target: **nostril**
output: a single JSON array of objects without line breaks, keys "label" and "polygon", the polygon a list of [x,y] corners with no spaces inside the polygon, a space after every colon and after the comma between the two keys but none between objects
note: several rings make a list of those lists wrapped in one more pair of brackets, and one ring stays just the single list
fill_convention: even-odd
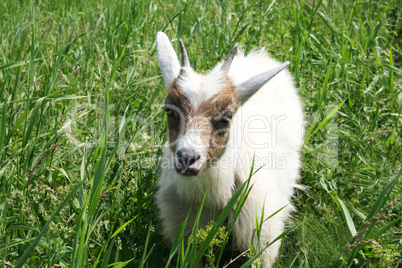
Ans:
[{"label": "nostril", "polygon": [[191,157],[189,160],[189,166],[193,164],[196,160],[194,157]]},{"label": "nostril", "polygon": [[195,155],[191,157],[190,156],[189,162],[189,166],[193,164],[200,159],[201,156],[198,154]]},{"label": "nostril", "polygon": [[185,165],[185,161],[182,161],[184,160],[180,157],[178,157],[178,161],[180,165],[184,167]]}]

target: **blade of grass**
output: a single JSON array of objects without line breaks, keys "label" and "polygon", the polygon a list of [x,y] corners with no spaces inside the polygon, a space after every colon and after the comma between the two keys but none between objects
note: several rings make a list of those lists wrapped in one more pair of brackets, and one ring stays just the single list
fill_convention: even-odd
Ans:
[{"label": "blade of grass", "polygon": [[[314,135],[318,130],[325,126],[328,122],[339,110],[343,105],[345,101],[344,99],[344,101],[336,106],[325,118],[318,126],[315,130],[314,128],[316,124],[317,124],[317,121],[316,121],[310,126],[306,135],[305,142],[306,143],[309,141],[310,137]],[[314,129],[314,132],[313,130]]]},{"label": "blade of grass", "polygon": [[18,61],[14,62],[8,63],[1,65],[0,66],[0,70],[6,70],[8,69],[17,67],[22,66],[27,64],[27,62],[25,61]]},{"label": "blade of grass", "polygon": [[146,260],[147,250],[148,245],[149,241],[150,233],[151,228],[150,227],[151,225],[149,224],[148,226],[148,230],[145,243],[144,248],[144,249],[141,259],[139,266],[139,268],[143,268]]},{"label": "blade of grass", "polygon": [[[0,158],[5,144],[6,132],[6,114],[7,104],[7,100],[5,99],[3,103],[2,112],[1,111],[0,129]],[[4,145],[3,144],[4,142]]]},{"label": "blade of grass", "polygon": [[168,268],[170,263],[172,260],[174,256],[180,247],[181,245],[180,243],[182,239],[184,236],[185,227],[186,227],[189,215],[189,213],[181,225],[181,226],[177,235],[176,236],[174,241],[172,245],[168,260],[165,267]]},{"label": "blade of grass", "polygon": [[346,219],[347,224],[350,231],[353,237],[355,236],[357,232],[352,218],[348,210],[342,200],[337,196],[336,197],[341,207],[343,212]]},{"label": "blade of grass", "polygon": [[392,227],[397,223],[399,222],[402,217],[401,215],[400,217],[399,217],[392,221],[382,228],[377,232],[373,235],[369,238],[376,239],[379,237],[388,230]]},{"label": "blade of grass", "polygon": [[22,147],[25,147],[27,144],[30,137],[32,133],[32,130],[36,122],[39,112],[39,108],[41,107],[42,103],[46,98],[47,97],[41,97],[43,98],[39,98],[35,103],[34,109],[32,110],[31,115],[29,118],[29,124],[26,130],[23,134],[23,140]]},{"label": "blade of grass", "polygon": [[400,170],[398,175],[393,178],[386,186],[381,193],[378,198],[374,205],[368,214],[366,220],[367,221],[375,215],[385,204],[388,198],[391,193],[391,190],[394,185],[394,184],[398,179],[402,171],[402,170]]}]

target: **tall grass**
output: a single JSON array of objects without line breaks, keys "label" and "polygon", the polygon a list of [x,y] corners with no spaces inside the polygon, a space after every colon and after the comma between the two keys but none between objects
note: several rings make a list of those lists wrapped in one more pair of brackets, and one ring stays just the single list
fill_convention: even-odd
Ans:
[{"label": "tall grass", "polygon": [[[155,33],[164,30],[178,50],[178,37],[184,38],[192,67],[204,73],[225,56],[235,42],[239,42],[247,52],[255,48],[265,47],[273,58],[291,62],[290,68],[303,101],[306,118],[306,130],[301,181],[307,190],[297,192],[293,202],[297,209],[289,225],[296,228],[283,239],[277,267],[337,267],[341,266],[396,267],[400,264],[402,216],[400,167],[402,163],[402,67],[401,63],[402,7],[400,1],[201,1],[197,0],[185,1],[77,1],[19,1],[4,0],[0,4],[0,148],[0,267],[18,266],[33,267],[108,267],[138,266],[159,267],[169,262],[173,266],[185,265],[188,259],[172,254],[179,251],[179,240],[172,248],[163,241],[153,195],[158,174],[158,158],[167,132],[165,115],[160,109],[165,93],[155,53]],[[241,253],[235,249],[216,256],[222,266]],[[222,223],[216,222],[206,243],[200,246],[206,251]],[[248,258],[239,258],[232,266],[241,266]],[[201,256],[194,250],[191,260],[199,260]],[[230,245],[228,236],[223,243]]]}]

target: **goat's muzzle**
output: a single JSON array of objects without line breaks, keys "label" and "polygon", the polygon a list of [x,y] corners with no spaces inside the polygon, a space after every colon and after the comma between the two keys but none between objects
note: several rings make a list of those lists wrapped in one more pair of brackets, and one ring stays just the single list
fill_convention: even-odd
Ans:
[{"label": "goat's muzzle", "polygon": [[203,164],[201,158],[201,154],[191,148],[182,149],[184,148],[176,150],[175,156],[174,163],[175,168],[178,173],[185,176],[196,176],[201,171]]}]

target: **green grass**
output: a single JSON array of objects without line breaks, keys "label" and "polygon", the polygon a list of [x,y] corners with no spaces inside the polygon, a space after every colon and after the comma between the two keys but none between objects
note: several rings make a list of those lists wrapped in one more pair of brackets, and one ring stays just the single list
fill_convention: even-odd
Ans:
[{"label": "green grass", "polygon": [[[28,267],[105,267],[115,262],[114,267],[159,267],[173,257],[172,263],[187,261],[171,255],[174,250],[163,241],[153,196],[158,175],[158,158],[161,154],[160,146],[166,139],[166,119],[160,108],[164,99],[165,91],[155,52],[155,34],[162,30],[170,37],[177,52],[179,36],[183,38],[193,67],[200,72],[205,72],[226,55],[236,41],[247,51],[264,46],[273,58],[283,61],[288,60],[303,102],[306,118],[306,130],[301,181],[307,190],[297,192],[293,202],[297,208],[289,225],[298,227],[286,235],[276,267],[327,267],[332,266],[397,267],[401,260],[402,204],[401,200],[402,130],[402,6],[400,1],[289,1],[123,1],[48,1],[21,1],[3,0],[0,6],[0,268],[18,265]],[[231,252],[222,254],[221,265],[237,255]],[[237,262],[238,267],[248,259],[243,258]]]}]

